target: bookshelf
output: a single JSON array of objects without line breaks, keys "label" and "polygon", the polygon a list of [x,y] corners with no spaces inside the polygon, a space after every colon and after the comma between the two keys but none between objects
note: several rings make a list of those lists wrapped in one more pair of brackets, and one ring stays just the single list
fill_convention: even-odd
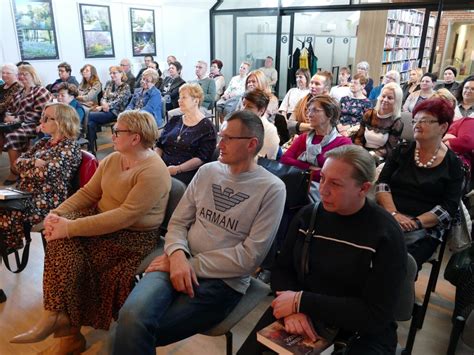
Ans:
[{"label": "bookshelf", "polygon": [[[381,59],[382,63],[380,73],[382,79],[386,72],[390,70],[396,70],[400,72],[401,76],[401,82],[407,82],[409,75],[409,71],[418,67],[420,45],[423,26],[424,12],[416,9],[399,9],[395,10],[388,10],[387,15],[387,23],[382,57]],[[421,67],[425,72],[429,65],[430,55],[436,17],[430,16],[424,49],[423,52]]]}]

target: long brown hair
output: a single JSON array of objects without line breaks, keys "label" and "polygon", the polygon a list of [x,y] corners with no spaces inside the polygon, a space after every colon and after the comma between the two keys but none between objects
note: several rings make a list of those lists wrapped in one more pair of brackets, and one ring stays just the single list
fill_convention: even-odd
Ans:
[{"label": "long brown hair", "polygon": [[93,65],[89,64],[85,64],[80,70],[81,76],[86,67],[89,67],[91,72],[91,76],[89,80],[88,81],[83,77],[81,85],[88,85],[93,86],[95,83],[100,81],[98,75],[96,68]]}]

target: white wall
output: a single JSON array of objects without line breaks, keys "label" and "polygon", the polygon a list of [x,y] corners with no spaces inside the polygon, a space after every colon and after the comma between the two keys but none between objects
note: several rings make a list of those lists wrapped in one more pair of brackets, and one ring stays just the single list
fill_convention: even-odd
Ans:
[{"label": "white wall", "polygon": [[[173,53],[184,67],[182,75],[185,80],[190,80],[194,78],[194,66],[196,61],[200,59],[209,61],[210,49],[209,9],[213,2],[182,2],[178,3],[154,0],[52,0],[59,54],[59,60],[44,60],[30,61],[37,70],[44,84],[50,83],[57,79],[57,66],[60,62],[65,61],[72,65],[73,73],[80,82],[80,69],[84,64],[89,63],[95,66],[103,83],[108,79],[108,66],[118,64],[122,58],[127,57],[133,62],[133,73],[137,73],[143,60],[143,57],[132,57],[132,50],[129,7],[155,10],[155,24],[157,47],[157,54],[154,59],[159,62],[162,72],[166,67],[166,56]],[[115,53],[115,58],[91,59],[85,59],[84,52],[78,3],[85,3],[110,6],[110,10]],[[0,0],[0,28],[1,32],[0,45],[0,63],[15,63],[21,60],[16,33],[13,12],[10,0]]]}]

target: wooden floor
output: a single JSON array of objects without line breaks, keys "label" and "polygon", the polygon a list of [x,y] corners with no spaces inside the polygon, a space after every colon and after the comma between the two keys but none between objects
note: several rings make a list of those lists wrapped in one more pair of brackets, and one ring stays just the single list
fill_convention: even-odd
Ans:
[{"label": "wooden floor", "polygon": [[[54,343],[52,336],[41,343],[20,345],[9,343],[9,339],[16,335],[29,329],[40,317],[42,310],[42,275],[44,254],[39,234],[34,234],[31,249],[30,260],[26,269],[21,274],[13,274],[7,271],[4,265],[0,265],[0,286],[5,292],[8,298],[6,302],[0,305],[0,355],[19,354],[35,354]],[[437,290],[431,298],[423,329],[417,333],[413,355],[445,355],[451,328],[450,318],[452,313],[455,288],[442,278],[444,266],[440,274]],[[190,354],[221,355],[225,354],[225,337],[214,338],[203,336],[195,336],[185,340],[166,347],[157,348],[157,354],[167,354],[184,355]],[[267,297],[258,307],[234,328],[234,352],[238,349],[260,316],[270,303],[272,298]],[[87,342],[87,351],[83,354],[110,354],[110,337],[108,331],[99,331],[88,327],[83,329]],[[426,266],[420,275],[417,285],[417,297],[421,299],[425,288],[430,266]],[[112,151],[106,143],[111,141],[106,134],[98,140],[100,145],[99,158]],[[399,343],[404,345],[410,322],[401,322],[399,326]],[[7,159],[4,154],[0,159],[0,182],[5,179],[8,169]],[[460,343],[457,354],[462,355],[474,354],[474,350]],[[444,261],[445,266],[449,256],[448,252]]]}]

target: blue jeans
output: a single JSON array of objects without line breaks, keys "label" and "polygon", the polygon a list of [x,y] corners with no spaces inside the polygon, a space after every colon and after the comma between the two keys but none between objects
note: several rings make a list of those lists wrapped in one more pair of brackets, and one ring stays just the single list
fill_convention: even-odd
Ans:
[{"label": "blue jeans", "polygon": [[89,149],[91,152],[95,152],[95,147],[97,127],[103,124],[115,121],[117,117],[114,113],[110,112],[90,112],[89,115],[87,125],[87,138],[89,142]]},{"label": "blue jeans", "polygon": [[240,301],[242,294],[234,290],[223,281],[219,279],[199,279],[199,286],[194,287],[195,297],[191,298],[186,294],[178,292],[174,289],[169,278],[169,274],[164,272],[153,272],[147,274],[132,291],[119,313],[112,353],[116,355],[123,354],[156,354],[155,346],[163,346],[186,338],[209,329],[224,319]]}]

